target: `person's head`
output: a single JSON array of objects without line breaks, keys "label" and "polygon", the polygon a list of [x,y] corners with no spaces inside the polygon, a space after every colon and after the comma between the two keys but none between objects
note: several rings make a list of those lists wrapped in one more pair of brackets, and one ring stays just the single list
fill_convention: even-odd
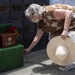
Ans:
[{"label": "person's head", "polygon": [[42,14],[44,10],[45,9],[41,6],[37,4],[31,4],[25,11],[25,15],[33,22],[37,22],[35,23],[40,22],[38,21],[42,19]]}]

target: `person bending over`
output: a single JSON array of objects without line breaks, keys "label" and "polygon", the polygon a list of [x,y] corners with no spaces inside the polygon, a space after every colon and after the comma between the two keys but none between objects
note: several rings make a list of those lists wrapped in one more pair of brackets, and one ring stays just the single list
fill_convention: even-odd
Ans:
[{"label": "person bending over", "polygon": [[[27,48],[23,50],[27,53],[31,51],[33,47],[37,44],[43,35],[44,32],[50,32],[51,34],[51,38],[52,38],[58,35],[61,35],[61,37],[63,40],[66,39],[67,35],[68,37],[68,31],[75,30],[75,6],[71,6],[66,4],[57,4],[45,6],[41,6],[37,4],[32,4],[25,10],[25,14],[32,22],[37,23],[38,23],[38,27],[37,32],[32,42],[28,48]],[[74,65],[67,65],[69,66],[64,66],[62,69],[62,65],[60,69],[62,70],[64,67],[64,70],[68,70],[74,67],[71,67]]]}]

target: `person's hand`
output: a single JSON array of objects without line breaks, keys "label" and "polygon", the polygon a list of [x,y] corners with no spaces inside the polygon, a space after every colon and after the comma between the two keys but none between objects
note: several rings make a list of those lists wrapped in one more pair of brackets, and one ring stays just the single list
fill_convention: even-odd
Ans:
[{"label": "person's hand", "polygon": [[68,35],[68,31],[67,30],[63,30],[62,34],[61,35],[62,39],[66,39],[67,35]]},{"label": "person's hand", "polygon": [[30,52],[30,49],[28,48],[26,49],[24,49],[24,53],[26,54],[26,53]]}]

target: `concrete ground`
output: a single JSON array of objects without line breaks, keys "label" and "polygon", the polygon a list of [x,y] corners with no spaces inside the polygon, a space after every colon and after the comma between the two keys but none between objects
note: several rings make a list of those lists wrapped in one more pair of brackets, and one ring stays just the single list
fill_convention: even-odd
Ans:
[{"label": "concrete ground", "polygon": [[[75,69],[72,69],[73,70],[67,71],[67,72],[63,72],[59,70],[57,65],[53,65],[52,62],[48,57],[45,50],[40,50],[35,52],[31,52],[31,53],[29,53],[26,55],[26,57],[24,56],[24,66],[1,73],[0,73],[0,75],[75,75]],[[27,59],[26,58],[27,57]],[[28,59],[28,60],[27,60]]]}]

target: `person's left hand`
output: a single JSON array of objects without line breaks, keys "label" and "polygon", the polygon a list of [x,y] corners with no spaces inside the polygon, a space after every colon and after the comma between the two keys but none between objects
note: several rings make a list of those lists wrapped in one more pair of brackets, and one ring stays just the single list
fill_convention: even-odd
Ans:
[{"label": "person's left hand", "polygon": [[66,39],[67,35],[68,35],[68,31],[67,30],[63,30],[63,32],[61,34],[62,39]]}]

